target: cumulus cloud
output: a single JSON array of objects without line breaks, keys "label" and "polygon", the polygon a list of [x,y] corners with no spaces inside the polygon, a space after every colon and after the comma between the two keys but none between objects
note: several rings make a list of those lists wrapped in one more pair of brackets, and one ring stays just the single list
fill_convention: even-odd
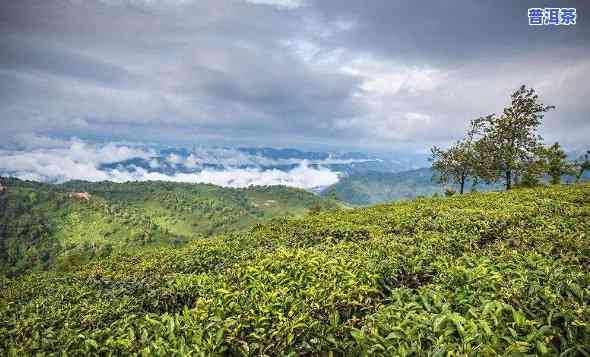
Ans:
[{"label": "cumulus cloud", "polygon": [[31,150],[22,150],[16,151],[0,150],[0,173],[26,179],[40,181],[61,182],[75,179],[93,181],[109,180],[111,175],[97,168],[102,164],[114,163],[134,158],[150,158],[153,154],[148,151],[111,143],[104,145],[90,145],[78,139],[63,141],[47,139],[45,142],[52,144],[51,148],[39,148]]},{"label": "cumulus cloud", "polygon": [[339,181],[339,177],[337,173],[325,168],[311,168],[304,161],[298,166],[288,171],[283,171],[276,169],[265,170],[255,169],[239,169],[233,168],[222,170],[205,170],[195,173],[180,173],[169,175],[156,172],[147,172],[146,170],[139,168],[132,172],[122,172],[118,170],[114,170],[108,173],[110,180],[119,182],[128,181],[165,181],[199,183],[208,183],[226,187],[234,187],[238,188],[243,187],[265,185],[282,185],[306,189],[310,189],[329,186]]}]

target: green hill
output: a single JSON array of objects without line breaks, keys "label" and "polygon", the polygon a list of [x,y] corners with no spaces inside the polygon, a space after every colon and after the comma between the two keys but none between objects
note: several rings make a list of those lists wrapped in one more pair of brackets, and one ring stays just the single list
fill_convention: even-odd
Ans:
[{"label": "green hill", "polygon": [[94,257],[108,255],[113,251],[146,249],[152,247],[181,245],[193,239],[229,231],[241,230],[274,217],[286,215],[301,215],[312,209],[317,210],[334,208],[338,204],[302,190],[278,186],[241,189],[224,188],[212,185],[159,182],[102,183],[70,182],[60,185],[53,185],[22,181],[15,179],[1,179],[1,184],[7,188],[0,196],[0,273],[17,274],[30,269],[40,270],[55,266],[63,270]]},{"label": "green hill", "polygon": [[296,218],[282,218],[254,226],[250,230],[194,240],[179,248],[166,247],[156,250],[116,254],[93,261],[69,273],[39,272],[0,281],[0,350],[4,356],[49,353],[75,355],[327,355],[590,355],[590,185],[570,185],[506,192],[476,193],[448,198],[431,198],[351,210],[339,210]]},{"label": "green hill", "polygon": [[444,194],[443,186],[437,183],[432,180],[433,172],[431,168],[424,168],[407,171],[394,173],[384,172],[370,172],[353,174],[342,178],[339,182],[327,188],[321,195],[335,197],[345,202],[355,205],[366,205],[384,202],[398,201],[404,199],[412,199],[421,196],[431,196],[436,193],[439,194]]},{"label": "green hill", "polygon": [[[453,184],[441,185],[432,179],[434,173],[431,167],[392,173],[371,171],[360,173],[356,173],[343,177],[340,181],[324,190],[321,194],[325,197],[333,197],[349,204],[359,206],[417,198],[436,194],[443,195],[446,188],[458,191],[459,186]],[[466,191],[500,191],[504,189],[503,184],[499,183],[488,184],[479,182],[474,188],[469,180],[466,184]],[[573,183],[575,179],[570,176],[563,176],[563,182]],[[589,181],[590,177],[587,173],[582,177],[582,181]],[[545,177],[545,183],[549,183],[549,178]]]},{"label": "green hill", "polygon": [[415,198],[420,195],[429,196],[435,193],[442,193],[442,187],[432,181],[432,170],[428,168],[397,173],[371,172],[353,174],[342,178],[339,182],[327,188],[321,195],[336,197],[345,202],[355,205],[367,205],[376,203]]}]

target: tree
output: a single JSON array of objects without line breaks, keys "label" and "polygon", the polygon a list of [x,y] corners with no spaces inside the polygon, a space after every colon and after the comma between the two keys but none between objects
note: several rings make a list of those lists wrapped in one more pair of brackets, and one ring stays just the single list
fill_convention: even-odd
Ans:
[{"label": "tree", "polygon": [[528,89],[523,85],[511,95],[511,104],[505,108],[502,115],[498,116],[493,114],[476,120],[476,124],[480,129],[481,136],[476,145],[477,149],[484,164],[477,174],[489,181],[497,181],[501,179],[505,180],[506,190],[510,190],[514,183],[518,183],[519,174],[523,173],[527,166],[535,160],[539,149],[542,145],[542,138],[537,133],[537,129],[542,123],[544,113],[554,108],[554,106],[546,106],[539,102],[538,96],[532,88]]},{"label": "tree", "polygon": [[521,165],[518,186],[523,187],[534,187],[538,186],[542,184],[543,176],[548,172],[547,155],[544,147],[540,146],[535,150],[535,154],[531,156],[529,160],[521,163]]},{"label": "tree", "polygon": [[576,182],[578,182],[582,177],[585,171],[590,170],[590,150],[588,150],[585,154],[580,157],[576,162],[575,165],[577,169],[576,176]]},{"label": "tree", "polygon": [[450,181],[459,185],[459,193],[463,195],[466,182],[469,177],[475,177],[477,169],[476,166],[478,161],[476,155],[474,141],[479,129],[476,122],[472,121],[466,138],[457,142],[446,150],[443,150],[435,146],[431,150],[431,156],[430,161],[433,162],[432,166],[437,174],[437,180],[441,183],[446,183]]},{"label": "tree", "polygon": [[544,148],[543,153],[544,163],[546,167],[546,171],[550,178],[550,184],[560,184],[562,175],[575,174],[574,166],[567,160],[567,156],[557,141],[553,145],[547,148]]}]

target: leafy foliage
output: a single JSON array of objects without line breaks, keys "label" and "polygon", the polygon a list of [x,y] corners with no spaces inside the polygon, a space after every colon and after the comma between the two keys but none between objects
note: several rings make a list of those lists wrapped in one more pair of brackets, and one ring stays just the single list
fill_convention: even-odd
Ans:
[{"label": "leafy foliage", "polygon": [[539,98],[534,89],[527,88],[523,85],[511,95],[510,105],[503,110],[503,114],[499,116],[491,115],[475,120],[483,136],[477,142],[478,150],[482,159],[487,165],[479,173],[484,179],[496,180],[502,177],[505,179],[506,189],[510,189],[513,183],[527,168],[531,161],[535,161],[542,146],[542,139],[537,132],[547,111],[556,108],[552,106],[546,106],[539,102]]},{"label": "leafy foliage", "polygon": [[[434,146],[431,150],[431,155],[432,167],[436,174],[437,181],[441,183],[447,183],[450,181],[458,185],[460,194],[465,193],[465,185],[470,177],[476,179],[478,171],[478,163],[482,161],[479,156],[475,140],[479,129],[477,121],[473,121],[465,139],[457,141],[456,143],[446,150]],[[474,183],[478,182],[474,179]]]},{"label": "leafy foliage", "polygon": [[[81,182],[69,182],[62,185],[52,185],[9,179],[1,179],[2,186],[6,188],[0,195],[0,271],[10,275],[17,274],[30,270],[43,270],[54,266],[61,270],[70,269],[93,258],[110,254],[114,251],[124,250],[131,251],[164,246],[176,246],[184,244],[188,241],[224,232],[244,229],[252,224],[262,222],[277,216],[304,214],[316,206],[326,210],[338,207],[334,201],[323,199],[302,190],[278,186],[274,187],[253,187],[245,189],[232,189],[209,185],[200,185],[164,182],[97,183]],[[88,193],[89,199],[80,198],[71,193]]]},{"label": "leafy foliage", "polygon": [[500,116],[493,114],[473,120],[465,138],[446,150],[433,147],[431,161],[440,181],[445,182],[452,181],[460,185],[459,193],[463,193],[466,179],[471,176],[476,182],[482,180],[489,183],[504,180],[506,191],[516,185],[530,187],[540,184],[543,175],[548,173],[553,184],[560,183],[562,175],[570,175],[574,173],[566,159],[566,155],[557,143],[548,148],[543,147],[542,137],[537,133],[545,114],[555,106],[546,106],[540,102],[535,90],[523,85],[511,95],[511,101]]},{"label": "leafy foliage", "polygon": [[575,175],[575,166],[567,160],[567,156],[557,141],[554,144],[547,148],[543,148],[541,158],[545,167],[545,171],[549,176],[551,184],[560,184],[562,176],[567,175]]},{"label": "leafy foliage", "polygon": [[97,355],[330,355],[506,355],[586,355],[590,353],[590,185],[573,185],[514,190],[503,193],[476,193],[448,198],[425,199],[360,209],[323,212],[298,218],[277,218],[238,233],[229,233],[192,241],[180,248],[166,247],[134,253],[122,252],[98,259],[67,273],[41,272],[0,280],[0,351],[4,355],[42,354]]}]

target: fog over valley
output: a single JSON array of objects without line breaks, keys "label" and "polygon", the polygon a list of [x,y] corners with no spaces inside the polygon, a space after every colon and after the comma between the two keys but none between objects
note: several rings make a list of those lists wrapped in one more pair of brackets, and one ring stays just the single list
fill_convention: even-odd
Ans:
[{"label": "fog over valley", "polygon": [[126,182],[131,181],[166,181],[200,183],[209,183],[226,187],[246,187],[252,185],[283,185],[306,189],[320,189],[336,183],[342,175],[371,170],[389,172],[406,170],[427,165],[426,155],[401,156],[399,160],[393,160],[390,156],[359,153],[315,152],[291,149],[198,147],[168,147],[156,145],[121,143],[91,143],[75,138],[65,140],[38,138],[39,143],[46,142],[44,147],[22,147],[14,149],[0,149],[0,175],[17,177],[22,179],[58,183],[73,180]]}]

